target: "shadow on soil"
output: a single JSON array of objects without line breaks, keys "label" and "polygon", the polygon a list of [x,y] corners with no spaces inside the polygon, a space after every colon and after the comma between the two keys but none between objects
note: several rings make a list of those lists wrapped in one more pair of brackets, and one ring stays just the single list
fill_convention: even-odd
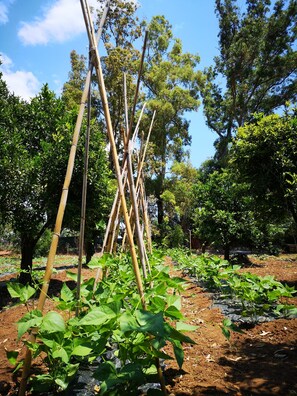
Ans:
[{"label": "shadow on soil", "polygon": [[[1,283],[0,281],[0,310],[1,310],[5,307],[10,307],[18,303],[18,299],[16,298],[11,298],[11,297],[7,289],[7,283],[11,281],[17,281],[15,280],[17,279],[12,276],[12,278],[6,282],[2,281]],[[60,292],[64,282],[65,282],[70,289],[74,289],[76,287],[76,283],[74,281],[70,280],[66,281],[66,282],[54,279],[51,279],[48,294],[49,297],[57,296],[61,293]],[[73,268],[73,266],[67,266],[66,270],[67,269]],[[34,298],[38,298],[38,294],[36,294]]]},{"label": "shadow on soil", "polygon": [[[272,344],[268,342],[254,343],[250,340],[247,340],[237,351],[237,355],[242,358],[237,361],[231,360],[227,354],[219,360],[219,364],[225,367],[228,374],[227,380],[234,384],[240,383],[241,387],[240,391],[243,396],[256,395],[297,395],[296,375],[297,365],[297,343],[285,344],[287,343]],[[204,394],[212,394],[210,393],[201,393]]]}]

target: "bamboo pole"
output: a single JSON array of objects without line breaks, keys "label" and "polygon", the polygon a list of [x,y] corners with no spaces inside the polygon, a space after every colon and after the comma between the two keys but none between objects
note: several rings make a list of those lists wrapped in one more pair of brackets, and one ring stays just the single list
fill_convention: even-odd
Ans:
[{"label": "bamboo pole", "polygon": [[121,202],[125,223],[127,229],[130,246],[131,257],[138,290],[143,308],[145,309],[146,305],[141,277],[138,265],[137,257],[134,243],[128,216],[127,206],[123,187],[122,178],[113,131],[112,126],[104,80],[102,70],[100,58],[96,44],[93,25],[90,14],[89,8],[86,0],[80,0],[85,21],[88,35],[92,52],[93,52],[93,63],[95,66],[99,87],[100,94],[106,121],[106,125],[112,153],[118,185]]},{"label": "bamboo pole", "polygon": [[[143,274],[144,278],[147,278],[147,273],[146,269],[147,263],[147,257],[145,253],[145,247],[142,233],[140,228],[140,224],[136,193],[133,175],[132,162],[132,156],[133,144],[132,139],[129,143],[127,140],[125,146],[127,161],[128,179],[130,188],[131,206],[133,209],[135,215],[134,216],[135,226],[137,238],[137,242]],[[129,135],[128,114],[127,91],[126,80],[126,75],[124,72],[124,108],[126,125],[127,139]],[[132,112],[132,118],[134,115]],[[135,99],[137,100],[137,95]],[[135,111],[135,108],[132,110]]]},{"label": "bamboo pole", "polygon": [[147,44],[148,36],[148,32],[146,29],[144,40],[143,48],[140,63],[135,93],[132,111],[131,114],[129,127],[128,132],[128,140],[130,140],[134,121],[135,113],[137,102],[139,92],[140,82],[142,71],[143,70],[144,58]]},{"label": "bamboo pole", "polygon": [[[114,199],[114,200],[109,218],[108,224],[106,230],[103,244],[102,248],[102,252],[104,252],[107,245],[107,238],[108,238],[110,233],[111,233],[110,229],[111,229],[113,225],[112,224],[113,215],[114,211],[117,211],[117,206],[116,206],[118,201],[120,202],[119,196],[119,192],[118,188]],[[132,141],[135,142],[139,128],[140,122],[142,118],[146,104],[147,103],[144,103],[136,126],[133,134]],[[125,158],[123,162],[122,173],[123,185],[124,189],[126,187],[127,179],[127,168],[126,159]]]},{"label": "bamboo pole", "polygon": [[[130,188],[131,204],[131,208],[133,208],[134,217],[134,221],[136,233],[136,237],[140,258],[144,278],[147,278],[147,268],[146,270],[147,262],[145,252],[145,248],[140,227],[139,214],[136,196],[136,192],[133,175],[131,155],[132,149],[128,148],[127,158],[128,178]],[[129,223],[130,225],[130,218]]]},{"label": "bamboo pole", "polygon": [[145,192],[143,179],[142,178],[140,184],[141,192],[141,196],[143,211],[144,222],[146,235],[147,237],[147,242],[148,250],[151,254],[152,252],[152,246],[151,231],[148,213],[148,206],[147,199],[145,195]]},{"label": "bamboo pole", "polygon": [[[123,186],[120,168],[113,133],[107,98],[104,81],[98,49],[95,45],[93,24],[90,15],[87,0],[81,0],[82,9],[90,42],[94,52],[94,60],[96,63],[96,71],[99,84],[101,98],[103,106],[107,127],[108,134],[112,152],[121,200],[122,209],[126,226],[134,272],[138,289],[140,296],[143,309],[146,309],[146,304],[143,291],[143,287],[139,269],[137,259],[133,237],[129,220],[127,206]],[[160,363],[158,358],[155,359],[160,383],[164,395],[167,395],[163,373],[160,367]],[[133,117],[131,123],[131,125],[133,124]]]},{"label": "bamboo pole", "polygon": [[[147,139],[145,144],[144,149],[142,154],[141,159],[138,164],[138,172],[136,182],[136,192],[138,191],[139,187],[140,179],[145,160],[146,154],[148,147],[149,142],[153,126],[155,117],[156,115],[156,111],[154,111],[150,126],[148,133]],[[124,248],[127,236],[125,231],[123,238],[122,244],[122,248]],[[131,222],[132,214],[132,210],[133,208],[131,206],[129,213],[130,222]]]},{"label": "bamboo pole", "polygon": [[89,86],[88,99],[87,124],[86,136],[85,143],[84,170],[83,178],[82,197],[81,210],[80,231],[79,240],[79,244],[78,265],[77,278],[76,307],[76,316],[78,316],[80,307],[81,287],[82,259],[83,255],[85,235],[86,208],[87,192],[88,165],[89,159],[90,132],[91,114],[91,85]]},{"label": "bamboo pole", "polygon": [[128,113],[127,90],[127,84],[126,73],[124,73],[124,105],[125,119],[126,133],[128,137],[129,128]]},{"label": "bamboo pole", "polygon": [[[43,279],[43,283],[38,302],[37,307],[38,310],[43,311],[44,306],[53,270],[53,266],[59,240],[65,210],[68,196],[69,188],[73,172],[77,146],[81,128],[85,106],[90,85],[92,71],[92,67],[90,66],[87,73],[76,123],[73,135],[71,147],[61,196],[52,239],[47,261],[45,274]],[[26,352],[18,396],[24,396],[26,391],[27,382],[30,372],[32,360],[32,352],[27,347]],[[101,34],[102,29],[109,7],[109,0],[107,0],[98,32],[98,40]],[[36,336],[33,330],[29,337],[29,342],[35,342]]]},{"label": "bamboo pole", "polygon": [[[69,187],[72,176],[78,140],[83,117],[84,109],[91,77],[91,71],[89,70],[87,74],[85,88],[82,95],[81,103],[74,132],[66,173],[56,220],[55,226],[48,257],[46,267],[43,283],[38,302],[37,307],[38,310],[42,311],[44,306],[53,269],[54,260],[56,253],[61,230],[63,218],[67,201]],[[27,380],[30,372],[32,357],[31,351],[27,347],[19,392],[19,396],[24,396],[26,391]],[[35,342],[35,335],[33,331],[29,337],[30,342]]]}]

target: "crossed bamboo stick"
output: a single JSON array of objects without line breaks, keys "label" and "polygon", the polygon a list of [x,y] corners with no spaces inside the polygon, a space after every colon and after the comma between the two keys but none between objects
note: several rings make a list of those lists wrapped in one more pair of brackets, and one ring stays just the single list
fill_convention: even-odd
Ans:
[{"label": "crossed bamboo stick", "polygon": [[[140,78],[143,64],[147,38],[146,32],[131,116],[128,125],[128,109],[126,97],[126,84],[124,84],[125,100],[126,133],[124,137],[125,152],[122,171],[120,167],[113,131],[100,59],[97,46],[100,38],[109,7],[109,0],[107,0],[102,16],[96,38],[90,11],[87,0],[80,0],[83,15],[88,35],[90,47],[90,61],[73,136],[63,187],[52,239],[47,261],[46,268],[40,295],[37,306],[38,310],[43,311],[53,270],[54,262],[59,240],[71,180],[74,167],[76,153],[86,102],[90,109],[90,83],[93,70],[95,68],[107,127],[107,133],[111,148],[118,186],[110,218],[112,219],[106,230],[103,249],[107,249],[107,243],[109,243],[108,249],[112,249],[112,242],[108,241],[111,228],[114,242],[116,231],[116,225],[119,221],[119,213],[123,215],[126,229],[125,233],[128,240],[136,282],[143,309],[146,308],[143,286],[138,263],[131,222],[134,218],[133,224],[136,230],[138,249],[144,277],[147,277],[147,269],[150,270],[139,219],[139,210],[137,206],[141,206],[148,240],[149,251],[151,248],[151,243],[143,177],[143,166],[147,147],[153,124],[155,113],[153,117],[144,151],[139,163],[136,184],[134,182],[132,164],[132,131],[140,83]],[[87,170],[90,133],[89,128],[86,139],[85,164],[83,183],[79,251],[78,268],[78,301],[80,296],[80,290],[82,259],[84,236],[87,188]],[[32,353],[27,347],[19,392],[19,396],[24,396],[32,362]],[[129,184],[130,197],[132,205],[129,214],[125,194],[126,180]],[[156,364],[162,389],[166,393],[165,385],[161,369],[157,358]],[[34,342],[36,338],[36,332],[32,331],[29,337],[29,341]],[[137,125],[135,130],[137,134]],[[78,314],[78,307],[76,313]]]}]

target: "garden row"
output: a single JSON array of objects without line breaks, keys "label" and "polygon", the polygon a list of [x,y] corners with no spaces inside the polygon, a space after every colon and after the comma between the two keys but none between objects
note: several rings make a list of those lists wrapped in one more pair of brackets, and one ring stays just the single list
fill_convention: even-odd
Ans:
[{"label": "garden row", "polygon": [[[182,333],[186,330],[192,330],[196,327],[185,324],[181,311],[181,293],[185,281],[180,278],[169,276],[169,268],[164,263],[164,258],[162,252],[155,252],[150,258],[152,270],[144,285],[147,308],[143,309],[135,281],[130,256],[122,254],[115,258],[105,254],[101,259],[93,259],[90,263],[90,268],[100,267],[104,274],[108,267],[108,276],[96,285],[94,278],[83,281],[81,288],[81,299],[77,308],[76,289],[72,290],[64,282],[59,298],[55,297],[56,310],[43,314],[37,310],[28,311],[17,323],[19,337],[32,352],[33,358],[42,357],[44,366],[43,372],[32,375],[29,381],[30,389],[39,394],[51,392],[55,393],[64,391],[74,382],[81,368],[90,367],[96,381],[96,392],[109,395],[140,394],[140,385],[161,382],[157,375],[159,360],[173,358],[161,351],[168,342],[172,344],[175,358],[181,368],[183,361],[182,343],[194,343],[189,337]],[[25,286],[12,282],[8,286],[11,296],[26,304],[36,291],[32,286]],[[19,361],[18,352],[10,350],[7,354],[10,361],[17,369],[22,369],[23,361]],[[155,385],[146,394],[164,394]],[[30,342],[26,336],[34,330],[36,334],[36,342]],[[69,277],[76,281],[76,274],[69,272]],[[79,307],[79,315],[74,314]]]},{"label": "garden row", "polygon": [[203,286],[219,295],[220,300],[225,299],[233,302],[234,305],[239,305],[242,317],[251,317],[255,323],[260,315],[267,314],[273,317],[293,317],[297,316],[297,308],[293,305],[285,303],[288,298],[292,298],[296,292],[295,288],[282,283],[278,281],[272,275],[260,276],[247,272],[240,271],[241,265],[232,265],[227,261],[215,256],[201,255],[200,256],[194,255],[180,249],[172,249],[167,252],[172,258],[178,267],[191,277],[193,277]]}]

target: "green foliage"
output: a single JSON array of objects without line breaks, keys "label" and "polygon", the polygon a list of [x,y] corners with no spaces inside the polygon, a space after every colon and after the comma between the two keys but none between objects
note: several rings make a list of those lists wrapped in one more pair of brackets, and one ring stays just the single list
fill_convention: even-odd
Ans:
[{"label": "green foliage", "polygon": [[[198,55],[183,52],[182,41],[173,37],[172,28],[168,21],[163,16],[155,16],[148,25],[149,49],[146,59],[143,79],[147,95],[149,114],[156,110],[156,117],[154,125],[154,132],[151,138],[151,150],[148,155],[147,170],[154,178],[148,185],[148,189],[152,192],[160,202],[158,206],[159,218],[159,225],[163,222],[162,194],[166,188],[164,184],[166,171],[166,164],[171,160],[183,161],[185,154],[185,146],[189,145],[191,141],[189,134],[189,122],[185,117],[186,111],[196,111],[199,105],[198,95],[200,82],[202,78],[202,74],[197,68],[199,61]],[[150,117],[143,120],[146,126],[149,122]],[[145,132],[149,129],[145,127]]]},{"label": "green foliage", "polygon": [[[228,149],[227,145],[237,128],[247,122],[253,121],[255,112],[270,114],[288,101],[294,102],[296,98],[296,64],[297,60],[296,43],[296,25],[297,5],[295,0],[270,2],[265,0],[247,0],[245,8],[241,13],[237,0],[216,0],[216,11],[219,21],[219,41],[220,55],[215,58],[215,66],[206,70],[206,82],[202,90],[204,109],[208,126],[218,134],[219,140],[217,147],[219,157],[225,156]],[[222,76],[226,82],[224,89],[219,85],[218,81]]]},{"label": "green foliage", "polygon": [[50,247],[52,236],[52,232],[48,229],[47,229],[38,241],[34,250],[34,257],[43,257],[47,256]]},{"label": "green foliage", "polygon": [[221,171],[215,171],[208,175],[206,179],[202,176],[193,187],[193,196],[195,196],[193,221],[194,225],[194,231],[201,241],[225,248],[225,257],[227,260],[230,247],[236,243],[247,243],[252,240],[257,230],[251,203],[252,197],[249,195],[248,184],[239,182],[234,178],[234,174],[225,169]]},{"label": "green foliage", "polygon": [[233,323],[232,322],[230,319],[226,318],[225,318],[222,323],[222,325],[221,327],[223,335],[229,340],[231,335],[231,331],[242,333],[244,332],[237,326]]},{"label": "green foliage", "polygon": [[18,298],[20,301],[20,303],[25,303],[35,294],[36,290],[32,287],[29,285],[25,285],[25,286],[19,283],[15,282],[8,282],[7,285],[7,289],[9,293],[12,298]]},{"label": "green foliage", "polygon": [[86,68],[85,64],[86,60],[84,56],[77,54],[75,50],[70,52],[71,70],[69,74],[69,80],[64,84],[63,88],[62,97],[65,102],[68,109],[73,109],[78,108],[81,101],[82,91],[83,91],[86,74]]},{"label": "green foliage", "polygon": [[[95,377],[101,381],[101,393],[106,394],[121,394],[135,390],[141,384],[155,379],[156,369],[155,358],[172,359],[161,350],[169,341],[173,346],[175,358],[181,368],[183,361],[182,343],[195,343],[182,332],[192,330],[196,327],[185,324],[181,312],[181,299],[177,293],[183,289],[183,280],[179,278],[171,278],[168,274],[168,267],[164,267],[162,255],[157,251],[151,258],[152,272],[145,285],[145,298],[148,303],[147,310],[141,309],[141,302],[135,282],[130,257],[125,255],[113,258],[109,255],[103,256],[96,264],[94,258],[91,263],[92,268],[99,265],[103,268],[108,264],[109,274],[94,288],[94,279],[92,278],[83,283],[81,288],[80,312],[78,317],[72,317],[77,305],[76,290],[70,290],[64,283],[60,298],[56,298],[57,306],[63,313],[51,311],[44,315],[36,310],[28,313],[18,321],[18,338],[33,329],[36,334],[36,342],[24,341],[35,358],[42,353],[43,359],[48,368],[48,373],[33,376],[30,383],[33,389],[38,392],[51,390],[58,391],[66,389],[82,363],[92,364],[100,355],[103,361],[95,372]],[[121,363],[121,368],[116,367],[112,361],[107,361],[106,353],[112,346],[117,348],[114,352]],[[16,363],[17,356],[13,353],[9,353],[10,361]],[[177,329],[172,325],[177,321]]]},{"label": "green foliage", "polygon": [[[203,255],[199,256],[195,256],[178,249],[172,249],[167,252],[180,268],[204,283],[207,287],[220,292],[221,297],[229,298],[233,298],[234,302],[238,301],[241,303],[243,316],[252,316],[256,321],[257,315],[267,312],[278,315],[293,316],[297,313],[294,306],[279,304],[282,297],[292,297],[296,292],[295,288],[284,285],[280,282],[275,280],[273,276],[268,275],[263,277],[247,272],[239,272],[240,266],[231,266],[227,261],[214,256],[209,256]],[[227,320],[223,322],[222,331],[229,340],[231,330],[235,331],[240,330]]]},{"label": "green foliage", "polygon": [[[76,109],[66,109],[64,100],[56,98],[55,94],[45,85],[39,94],[28,103],[16,97],[3,88],[3,96],[1,100],[0,157],[0,220],[9,225],[20,242],[22,255],[21,266],[21,282],[25,283],[30,280],[33,256],[37,243],[46,230],[52,227],[54,223],[61,193],[67,165],[72,134],[76,117]],[[109,208],[109,194],[111,190],[103,138],[96,123],[94,127],[94,136],[91,147],[93,152],[90,156],[88,202],[88,225],[92,229],[96,229],[97,224],[106,216]],[[64,223],[73,228],[77,225],[80,211],[82,175],[84,147],[84,142],[80,141],[77,152],[77,159],[73,174],[72,190],[70,190],[67,210]],[[37,254],[45,253],[48,246],[49,234],[45,238],[37,248]]]},{"label": "green foliage", "polygon": [[257,122],[253,124],[247,124],[239,130],[232,148],[230,162],[233,168],[238,170],[241,180],[249,184],[251,192],[259,208],[262,209],[262,213],[268,213],[277,220],[286,217],[290,214],[291,218],[297,223],[297,143],[297,124],[296,109],[291,113],[287,112],[285,116],[281,117],[277,115],[273,115],[265,117],[262,115],[257,115]]}]

